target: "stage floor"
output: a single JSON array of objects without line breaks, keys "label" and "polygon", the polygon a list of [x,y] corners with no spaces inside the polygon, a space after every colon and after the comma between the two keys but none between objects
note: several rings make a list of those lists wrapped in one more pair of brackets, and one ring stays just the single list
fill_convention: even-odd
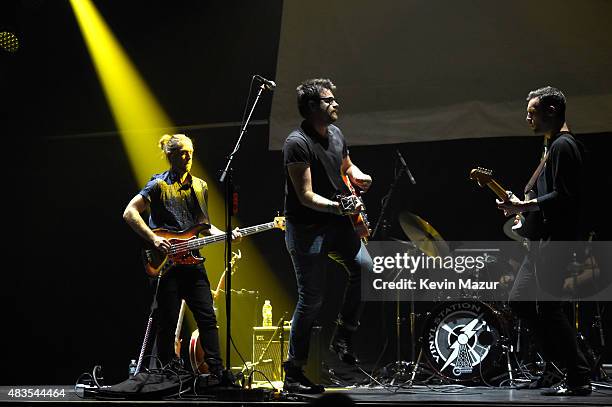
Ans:
[{"label": "stage floor", "polygon": [[[387,389],[376,387],[327,388],[327,393],[340,392],[348,395],[360,406],[384,405],[423,406],[427,405],[444,406],[517,406],[612,406],[612,389],[594,389],[593,395],[586,397],[549,397],[541,396],[539,390],[515,390],[503,388],[447,386],[414,386],[409,388]],[[211,396],[187,397],[180,399],[152,400],[148,401],[109,400],[97,400],[93,398],[82,399],[75,393],[73,386],[1,386],[0,391],[0,405],[13,405],[17,403],[43,403],[48,406],[55,405],[132,405],[160,404],[185,405],[278,405],[287,406],[307,404],[318,396],[298,396],[282,397],[267,401],[241,401],[237,399],[222,401]]]}]

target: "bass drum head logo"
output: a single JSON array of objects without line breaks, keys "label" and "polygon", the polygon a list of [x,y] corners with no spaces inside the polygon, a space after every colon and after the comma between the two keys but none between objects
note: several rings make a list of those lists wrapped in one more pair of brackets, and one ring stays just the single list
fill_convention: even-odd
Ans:
[{"label": "bass drum head logo", "polygon": [[435,372],[444,378],[457,382],[483,382],[490,378],[489,374],[501,366],[500,358],[502,354],[500,341],[501,337],[502,324],[498,313],[485,303],[470,301],[463,301],[442,304],[435,309],[426,323],[423,340],[425,357]]}]

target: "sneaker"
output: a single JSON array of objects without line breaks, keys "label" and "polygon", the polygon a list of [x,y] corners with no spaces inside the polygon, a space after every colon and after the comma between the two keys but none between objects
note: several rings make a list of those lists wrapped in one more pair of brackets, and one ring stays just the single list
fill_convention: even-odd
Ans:
[{"label": "sneaker", "polygon": [[283,390],[290,393],[295,393],[316,394],[323,393],[325,390],[324,386],[312,383],[304,374],[302,368],[295,365],[289,361],[283,363],[283,368],[285,373],[285,377],[283,386]]},{"label": "sneaker", "polygon": [[336,353],[341,361],[350,365],[358,365],[360,361],[355,354],[353,349],[352,338],[353,333],[340,325],[336,325],[329,348],[332,352]]},{"label": "sneaker", "polygon": [[564,381],[552,387],[541,392],[542,395],[547,396],[587,396],[591,394],[592,390],[590,383],[582,385],[574,386],[568,386],[566,382]]}]

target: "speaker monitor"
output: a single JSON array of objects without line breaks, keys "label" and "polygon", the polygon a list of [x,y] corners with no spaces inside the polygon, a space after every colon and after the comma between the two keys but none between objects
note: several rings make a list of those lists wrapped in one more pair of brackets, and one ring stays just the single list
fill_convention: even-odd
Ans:
[{"label": "speaker monitor", "polygon": [[[289,345],[290,327],[286,325],[283,330],[277,330],[276,326],[269,327],[253,327],[253,347],[252,362],[255,364],[254,369],[261,372],[255,372],[253,376],[253,381],[266,382],[266,377],[271,381],[282,381],[282,362],[287,359]],[[309,353],[308,363],[305,369],[306,376],[317,383],[320,379],[321,353],[320,346],[320,336],[321,326],[314,326],[311,332],[311,339]]]}]

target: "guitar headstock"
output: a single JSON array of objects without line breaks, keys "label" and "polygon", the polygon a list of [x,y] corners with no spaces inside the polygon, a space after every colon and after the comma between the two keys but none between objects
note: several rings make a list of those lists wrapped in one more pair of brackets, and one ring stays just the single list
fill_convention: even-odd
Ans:
[{"label": "guitar headstock", "polygon": [[232,252],[232,256],[230,262],[232,266],[233,266],[236,261],[242,257],[241,255],[241,251],[239,250],[236,252]]},{"label": "guitar headstock", "polygon": [[492,181],[492,170],[480,167],[471,170],[469,177],[478,183],[480,187],[483,187]]},{"label": "guitar headstock", "polygon": [[278,216],[274,218],[274,227],[282,230],[285,231],[286,227],[286,221],[284,216]]}]

